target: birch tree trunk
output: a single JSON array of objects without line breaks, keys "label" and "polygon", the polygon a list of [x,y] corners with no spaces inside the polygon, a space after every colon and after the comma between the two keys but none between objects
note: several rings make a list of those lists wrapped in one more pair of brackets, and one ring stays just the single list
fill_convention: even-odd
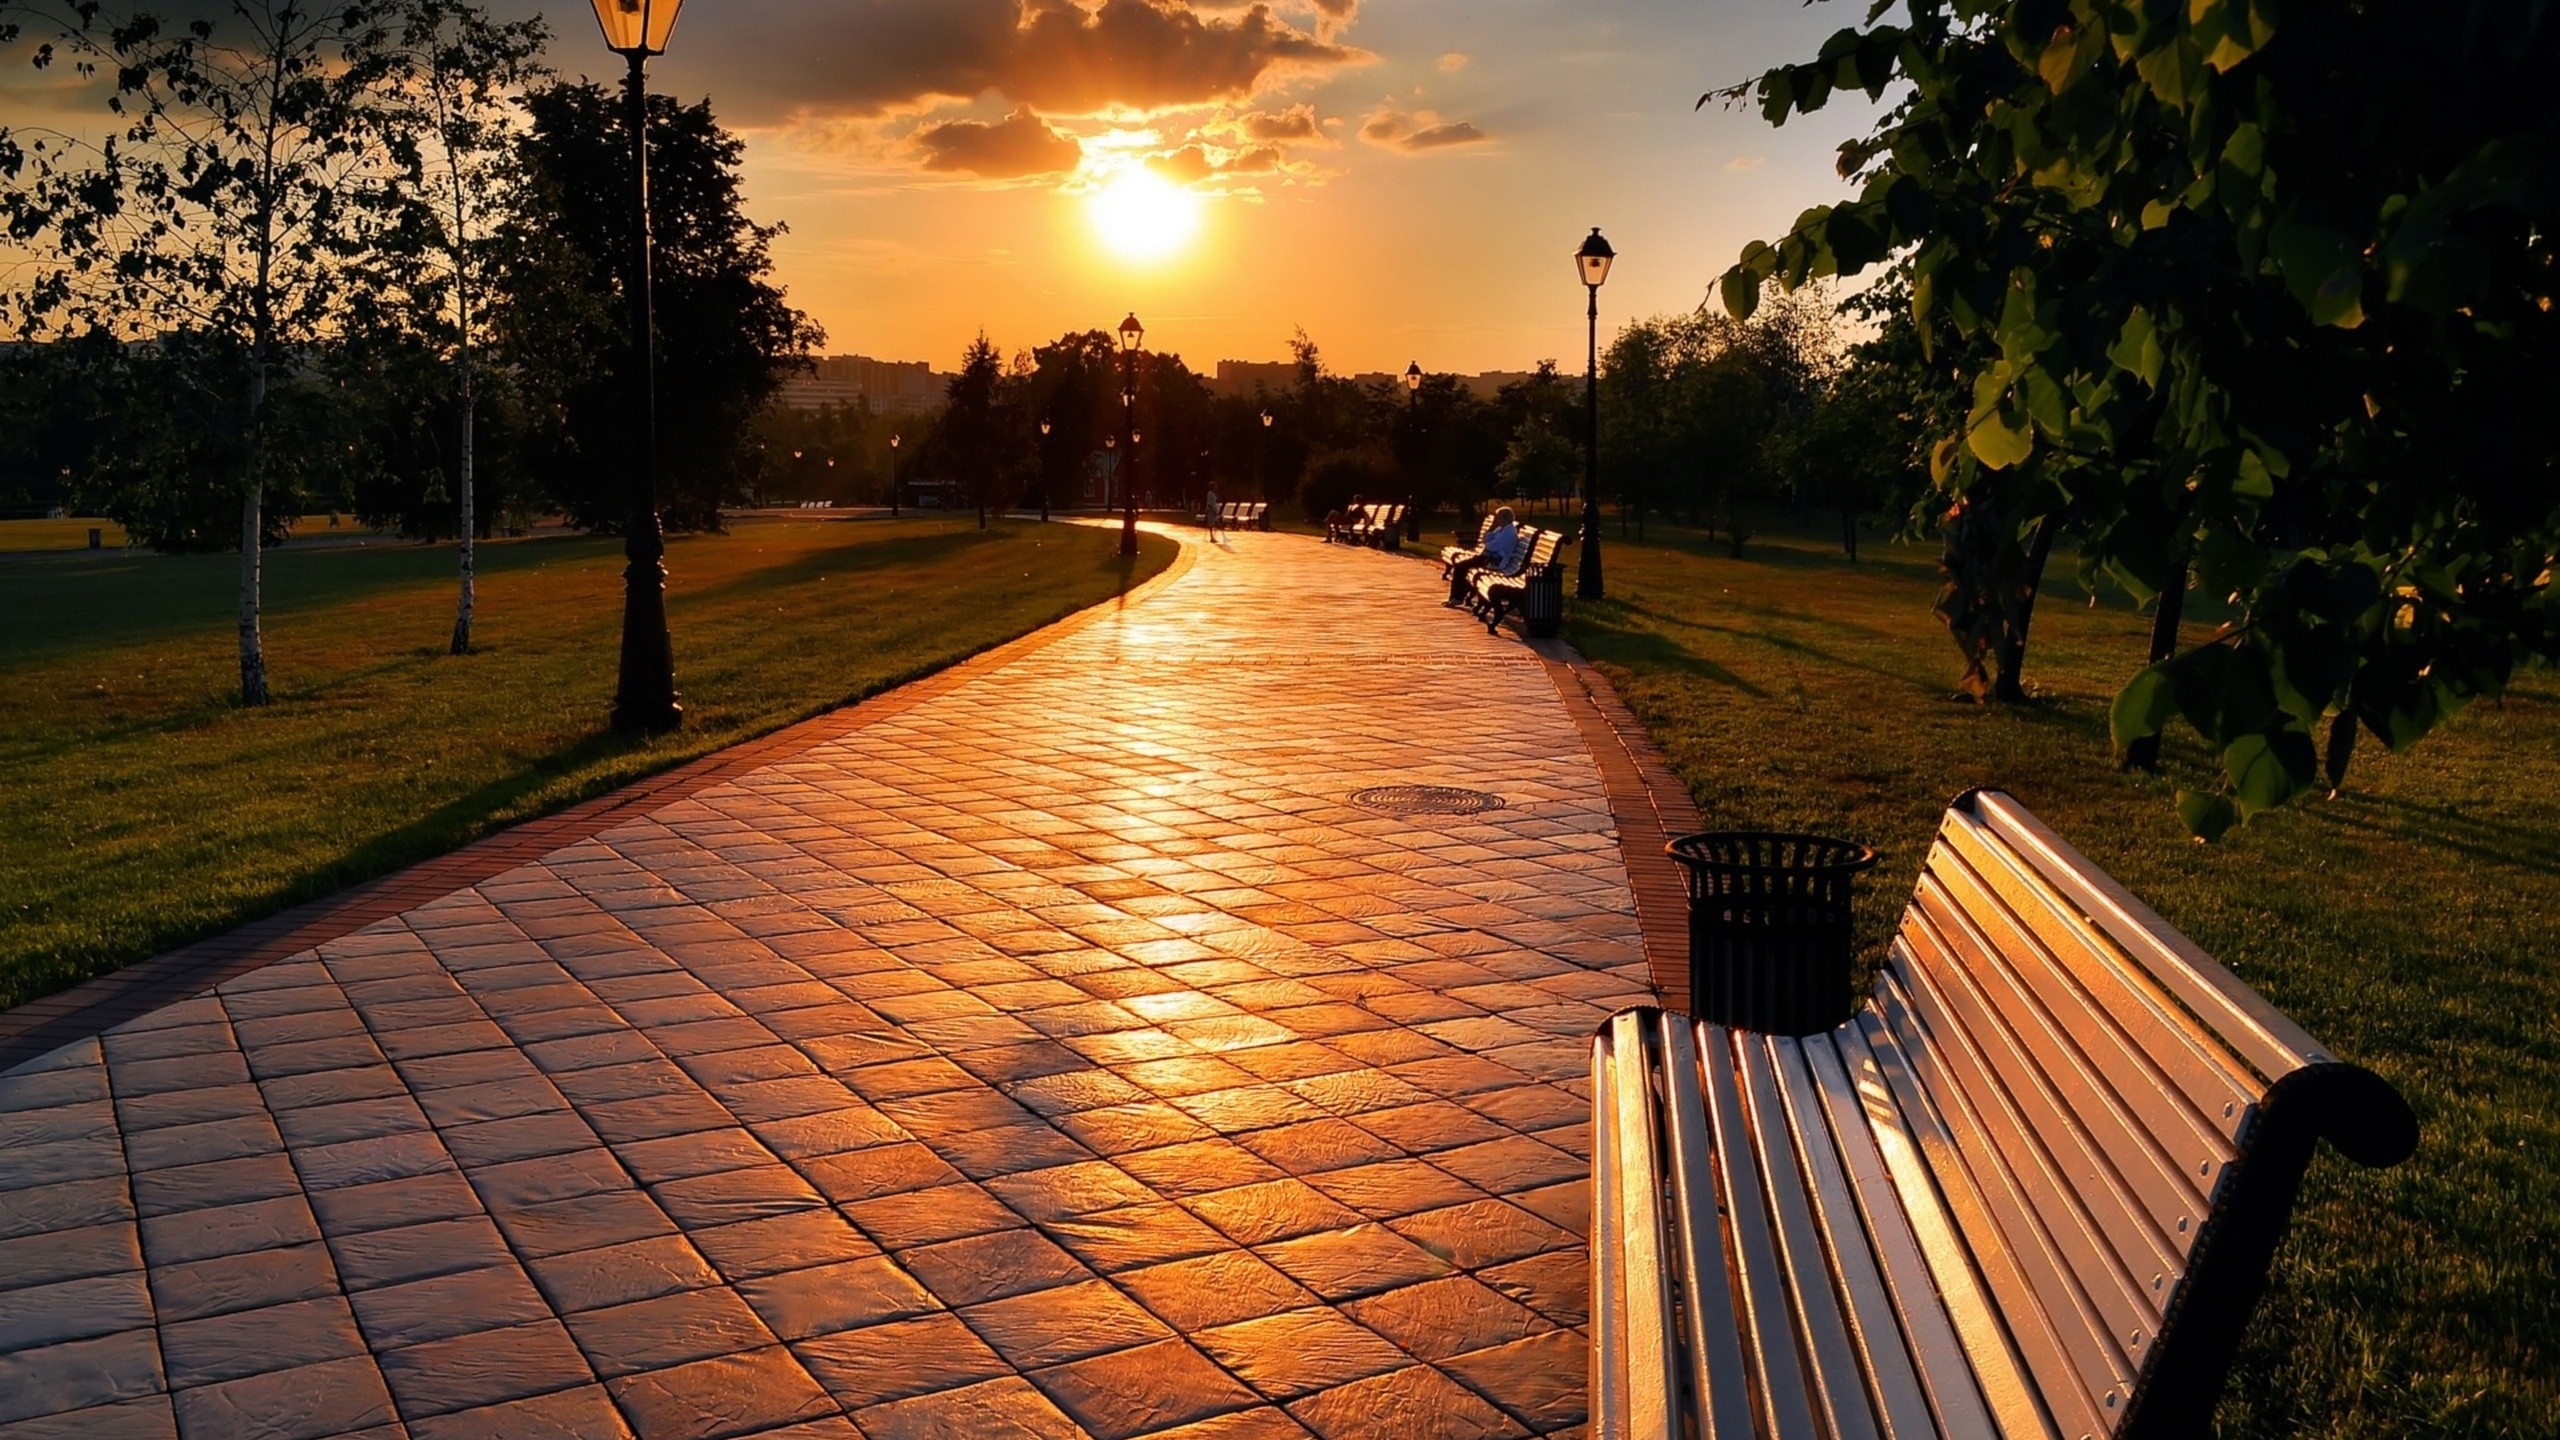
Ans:
[{"label": "birch tree trunk", "polygon": [[458,467],[460,584],[457,615],[449,653],[459,656],[470,653],[472,646],[471,634],[474,615],[476,522],[474,496],[475,393],[472,362],[467,348],[459,358],[460,380],[460,431],[458,447]]},{"label": "birch tree trunk", "polygon": [[263,416],[267,387],[267,356],[264,336],[253,342],[249,394],[247,465],[242,484],[241,554],[237,621],[242,705],[252,707],[267,705],[270,697],[262,644],[261,601],[263,547]]}]

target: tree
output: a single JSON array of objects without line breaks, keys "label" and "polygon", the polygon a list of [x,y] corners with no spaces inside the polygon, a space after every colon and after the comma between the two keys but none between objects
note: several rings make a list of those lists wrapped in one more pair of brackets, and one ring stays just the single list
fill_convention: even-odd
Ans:
[{"label": "tree", "polygon": [[2559,383],[2560,147],[2547,87],[2560,62],[2560,11],[2501,0],[2365,0],[2279,9],[2268,0],[1913,0],[1834,36],[1811,63],[1779,67],[1748,86],[1773,124],[1820,108],[1836,89],[1897,96],[1875,128],[1840,153],[1857,198],[1808,211],[1777,243],[1753,243],[1722,282],[1729,308],[1749,314],[1764,283],[1858,273],[1898,256],[1909,269],[1911,314],[1926,346],[1964,367],[1969,411],[1936,445],[1934,471],[1948,497],[2004,485],[2027,523],[2075,520],[2086,563],[2145,596],[2229,596],[2232,617],[2200,645],[2180,651],[2173,628],[2115,701],[2114,734],[2128,748],[2183,719],[2219,754],[2225,775],[2214,790],[2179,794],[2180,813],[2202,837],[2345,775],[2359,731],[2403,750],[2527,664],[2560,657],[2552,568],[2560,549],[2560,435],[2541,420]]},{"label": "tree", "polygon": [[[719,126],[707,101],[688,106],[654,94],[649,100],[650,210],[654,236],[660,479],[667,525],[681,529],[717,529],[722,505],[741,500],[760,471],[754,420],[790,368],[803,362],[824,335],[771,281],[770,243],[782,229],[756,224],[744,214],[739,172],[743,144]],[[571,521],[593,529],[618,529],[624,518],[622,485],[633,461],[628,416],[630,343],[620,324],[631,193],[625,108],[618,97],[583,81],[538,87],[525,98],[530,127],[520,147],[523,192],[515,200],[510,243],[530,259],[507,273],[510,345],[566,351],[580,368],[559,398],[561,422],[534,457]]]},{"label": "tree", "polygon": [[399,64],[391,77],[393,154],[399,168],[378,195],[391,220],[380,251],[398,268],[412,321],[449,360],[456,400],[453,453],[460,579],[450,653],[469,653],[475,604],[477,374],[480,319],[504,237],[505,203],[524,192],[514,183],[519,131],[517,100],[525,87],[547,73],[538,60],[548,37],[540,18],[501,24],[468,0],[395,0]]},{"label": "tree", "polygon": [[974,505],[981,530],[987,528],[989,509],[1008,458],[1007,416],[999,394],[1005,378],[1001,356],[982,331],[964,351],[960,369],[947,384],[945,405],[929,441],[952,470]]},{"label": "tree", "polygon": [[15,39],[29,22],[51,37],[33,52],[39,70],[66,58],[78,76],[105,81],[111,133],[102,141],[0,128],[0,215],[12,240],[38,252],[30,282],[5,298],[9,317],[22,332],[104,329],[128,337],[147,327],[164,338],[160,361],[199,360],[239,384],[233,416],[213,418],[214,434],[238,434],[237,450],[223,457],[237,495],[240,562],[237,625],[242,704],[262,706],[271,696],[261,636],[263,547],[276,536],[267,511],[273,392],[300,384],[306,351],[344,315],[350,296],[374,282],[353,248],[354,205],[384,163],[375,93],[392,60],[379,6],[364,0],[230,0],[221,14],[174,28],[148,11],[113,15],[84,0],[57,8],[29,3],[0,8],[0,39]]}]

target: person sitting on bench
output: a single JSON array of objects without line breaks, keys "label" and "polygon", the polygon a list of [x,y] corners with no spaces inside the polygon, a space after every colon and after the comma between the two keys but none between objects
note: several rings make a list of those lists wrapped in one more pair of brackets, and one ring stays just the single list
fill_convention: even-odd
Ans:
[{"label": "person sitting on bench", "polygon": [[1463,604],[1469,589],[1469,576],[1479,569],[1490,568],[1500,574],[1514,573],[1522,552],[1514,511],[1508,506],[1498,509],[1479,538],[1477,555],[1456,561],[1450,568],[1450,591],[1445,606],[1453,608]]},{"label": "person sitting on bench", "polygon": [[1325,519],[1326,539],[1328,543],[1338,536],[1346,536],[1355,525],[1363,519],[1364,496],[1355,492],[1343,508],[1329,512]]}]

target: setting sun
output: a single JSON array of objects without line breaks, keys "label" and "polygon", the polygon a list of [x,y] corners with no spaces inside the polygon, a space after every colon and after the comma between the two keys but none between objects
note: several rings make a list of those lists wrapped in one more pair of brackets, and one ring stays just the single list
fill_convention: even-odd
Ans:
[{"label": "setting sun", "polygon": [[1201,196],[1142,165],[1130,165],[1103,183],[1086,202],[1097,233],[1109,250],[1129,260],[1152,262],[1170,257],[1192,238],[1201,224]]}]

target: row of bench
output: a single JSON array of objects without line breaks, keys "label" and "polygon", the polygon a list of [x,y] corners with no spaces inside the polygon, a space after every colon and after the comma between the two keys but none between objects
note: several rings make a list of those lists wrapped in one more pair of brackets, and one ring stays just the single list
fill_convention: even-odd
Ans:
[{"label": "row of bench", "polygon": [[1408,507],[1400,504],[1360,504],[1328,517],[1325,538],[1328,544],[1337,541],[1386,549],[1399,549]]},{"label": "row of bench", "polygon": [[1264,502],[1223,502],[1216,507],[1214,515],[1205,511],[1202,518],[1209,528],[1231,530],[1248,529],[1269,530],[1268,505]]}]

